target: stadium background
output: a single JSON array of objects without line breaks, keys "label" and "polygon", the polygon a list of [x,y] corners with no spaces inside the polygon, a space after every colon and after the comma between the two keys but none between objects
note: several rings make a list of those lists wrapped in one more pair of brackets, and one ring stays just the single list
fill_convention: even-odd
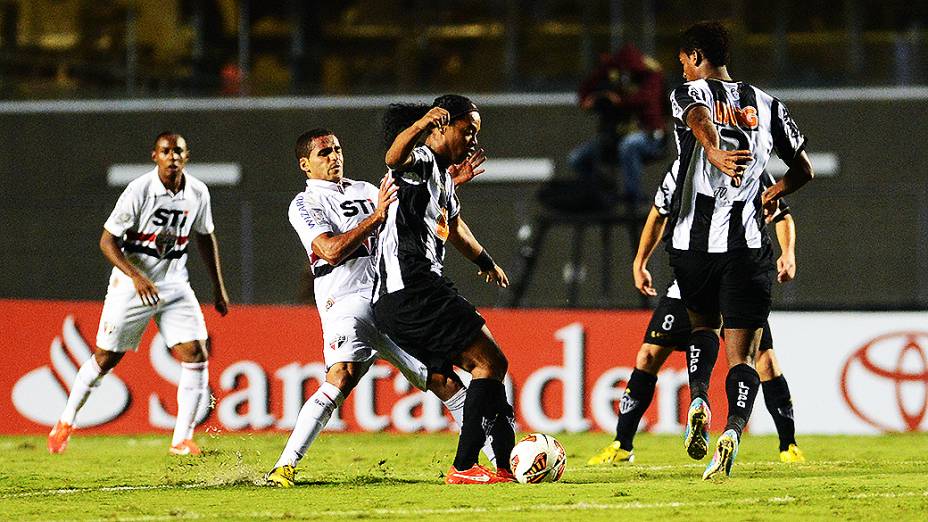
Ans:
[{"label": "stadium background", "polygon": [[[555,177],[567,177],[566,152],[594,133],[595,119],[577,108],[572,90],[601,53],[629,40],[660,59],[670,87],[681,81],[674,48],[677,30],[689,21],[723,13],[736,34],[732,73],[783,98],[810,140],[809,150],[837,160],[790,202],[798,227],[798,280],[776,289],[774,330],[788,378],[834,392],[833,402],[817,404],[797,391],[797,424],[802,431],[825,410],[840,409],[851,419],[870,418],[875,430],[925,430],[928,396],[928,171],[921,114],[928,113],[927,9],[918,3],[848,1],[810,5],[793,0],[705,2],[694,8],[689,2],[469,1],[449,6],[421,1],[345,2],[333,7],[312,2],[138,1],[104,3],[75,0],[0,1],[0,182],[4,188],[0,216],[0,302],[3,345],[24,355],[2,370],[2,393],[8,398],[29,373],[49,366],[55,387],[69,386],[66,358],[80,359],[67,318],[75,314],[82,337],[91,343],[109,269],[97,247],[99,231],[122,187],[107,180],[113,166],[146,163],[152,137],[167,127],[186,134],[194,154],[190,172],[205,164],[233,165],[239,180],[211,188],[226,280],[235,305],[293,305],[299,302],[304,256],[285,217],[286,204],[303,185],[291,154],[294,137],[307,128],[323,125],[337,131],[346,149],[347,176],[374,181],[383,172],[379,114],[390,101],[427,101],[446,90],[471,94],[485,117],[480,139],[492,159],[546,159]],[[524,304],[552,311],[500,316],[492,325],[513,359],[534,367],[515,372],[517,391],[540,365],[565,364],[554,330],[580,322],[596,358],[585,358],[581,392],[595,386],[591,378],[632,364],[648,312],[625,311],[642,306],[628,276],[632,256],[622,231],[614,231],[613,298],[604,303],[597,292],[599,236],[588,231],[579,307],[602,309],[597,319],[565,309],[564,267],[573,231],[563,227],[549,237]],[[309,308],[239,308],[251,333],[241,333],[241,319],[208,317],[217,346],[212,385],[219,399],[251,390],[283,419],[283,384],[268,377],[280,368],[263,359],[308,365],[320,359],[317,321]],[[472,227],[503,267],[514,266],[520,229],[541,210],[535,198],[540,181],[487,181],[469,184],[460,194]],[[169,382],[154,383],[150,331],[139,353],[113,373],[128,384],[131,397],[121,421],[140,431],[159,430],[150,396],[160,388],[167,416],[174,407]],[[473,278],[473,266],[451,253],[447,269],[464,294],[487,311],[507,298]],[[886,388],[863,407],[848,396],[848,367],[876,348],[868,377]],[[47,427],[4,400],[3,433],[41,432]],[[30,410],[55,410],[54,393],[23,384]],[[257,374],[223,374],[242,360],[256,361],[267,379],[263,397],[257,388]],[[565,388],[554,385],[543,400],[549,418],[563,415]],[[210,296],[201,262],[190,261],[192,282],[202,300]],[[644,186],[654,187],[674,150],[648,167]],[[531,325],[550,320],[544,344],[526,343]],[[303,339],[257,334],[285,329],[305,319]],[[805,364],[813,352],[830,371],[822,384]],[[670,277],[661,254],[651,262],[660,285]],[[593,406],[585,398],[580,413],[589,421]],[[543,345],[545,357],[533,361],[531,348]],[[888,334],[895,344],[867,344]],[[846,312],[827,316],[810,312],[823,310]],[[275,360],[280,351],[300,356]],[[264,429],[260,422],[239,428]],[[314,379],[301,383],[311,393]],[[58,337],[68,349],[54,349]]]}]

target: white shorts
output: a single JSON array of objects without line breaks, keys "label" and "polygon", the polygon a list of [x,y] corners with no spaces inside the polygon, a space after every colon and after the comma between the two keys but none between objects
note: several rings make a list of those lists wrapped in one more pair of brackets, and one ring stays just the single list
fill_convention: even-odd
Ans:
[{"label": "white shorts", "polygon": [[123,284],[117,289],[112,286],[108,288],[99,325],[96,341],[98,347],[107,351],[122,352],[137,350],[142,336],[148,324],[149,320],[153,317],[167,346],[172,347],[181,343],[208,339],[204,317],[198,301],[189,283],[158,284],[159,302],[154,306],[144,305],[134,287]]},{"label": "white shorts", "polygon": [[414,387],[425,390],[427,386],[428,370],[424,364],[401,349],[384,334],[379,331],[374,324],[373,311],[370,298],[362,294],[349,294],[336,299],[328,310],[319,309],[323,332],[323,352],[326,369],[337,363],[351,362],[372,364],[375,356],[385,360],[398,369]]}]

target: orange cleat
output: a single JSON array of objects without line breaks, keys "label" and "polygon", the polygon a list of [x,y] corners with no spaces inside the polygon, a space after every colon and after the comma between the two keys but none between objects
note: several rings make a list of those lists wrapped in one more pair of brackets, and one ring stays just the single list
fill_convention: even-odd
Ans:
[{"label": "orange cleat", "polygon": [[48,451],[52,454],[59,454],[64,452],[67,447],[70,438],[74,429],[73,425],[58,421],[48,435],[47,444]]},{"label": "orange cleat", "polygon": [[511,480],[499,475],[485,467],[477,464],[467,470],[459,471],[452,465],[445,478],[445,484],[491,484],[496,483],[511,482]]},{"label": "orange cleat", "polygon": [[200,455],[201,451],[197,444],[191,439],[187,439],[178,444],[171,447],[169,451],[170,455],[178,455],[182,456],[187,455]]},{"label": "orange cleat", "polygon": [[517,482],[515,477],[510,470],[502,469],[498,468],[496,472],[497,477],[500,479],[500,482]]}]

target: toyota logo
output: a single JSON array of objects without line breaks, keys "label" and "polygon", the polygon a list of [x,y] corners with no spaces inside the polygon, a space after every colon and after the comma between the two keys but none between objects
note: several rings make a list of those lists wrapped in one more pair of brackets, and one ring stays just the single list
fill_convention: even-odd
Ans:
[{"label": "toyota logo", "polygon": [[854,352],[847,360],[842,371],[840,384],[844,399],[855,415],[868,424],[882,431],[917,431],[926,427],[922,426],[928,412],[928,332],[898,332],[879,336]]}]

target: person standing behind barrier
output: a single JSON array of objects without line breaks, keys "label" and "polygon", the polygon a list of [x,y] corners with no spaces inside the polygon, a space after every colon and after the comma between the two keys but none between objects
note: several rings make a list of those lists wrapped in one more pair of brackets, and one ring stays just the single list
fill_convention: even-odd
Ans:
[{"label": "person standing behind barrier", "polygon": [[642,196],[640,185],[644,162],[661,157],[666,143],[665,135],[666,103],[664,96],[665,86],[662,70],[654,59],[643,54],[633,44],[626,44],[618,52],[602,59],[601,64],[584,79],[577,92],[581,109],[595,112],[599,118],[598,135],[573,149],[568,156],[568,164],[578,173],[581,184],[593,187],[614,182],[597,178],[596,171],[597,163],[609,159],[608,148],[615,147],[618,162],[625,179],[623,200],[635,204]]},{"label": "person standing behind barrier", "polygon": [[74,428],[76,415],[105,375],[118,364],[127,351],[135,351],[149,322],[153,317],[166,343],[182,362],[177,395],[178,410],[175,428],[169,453],[176,455],[197,455],[201,451],[192,439],[198,405],[208,398],[208,357],[206,324],[198,301],[189,283],[186,265],[189,237],[193,235],[213,283],[215,308],[223,316],[227,315],[229,300],[222,275],[208,188],[204,183],[186,173],[185,166],[189,158],[189,150],[184,137],[173,131],[164,131],[156,137],[151,157],[158,167],[128,184],[105,224],[99,245],[107,260],[114,265],[101,316],[93,356],[82,365],[75,379],[64,412],[48,436],[47,449],[54,454],[64,452]]}]

